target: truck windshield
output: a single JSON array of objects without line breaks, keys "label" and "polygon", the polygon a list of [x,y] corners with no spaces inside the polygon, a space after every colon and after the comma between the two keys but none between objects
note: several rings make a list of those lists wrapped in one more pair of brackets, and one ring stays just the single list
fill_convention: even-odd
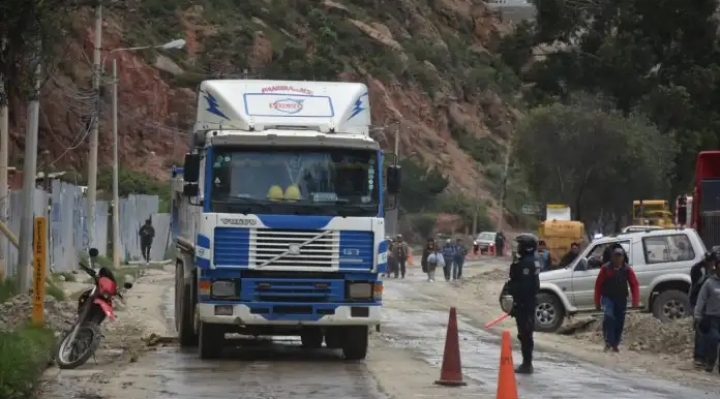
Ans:
[{"label": "truck windshield", "polygon": [[353,216],[377,216],[379,199],[378,174],[378,157],[375,151],[349,149],[256,149],[228,150],[217,148],[212,161],[211,203],[213,212],[263,214],[299,214]]}]

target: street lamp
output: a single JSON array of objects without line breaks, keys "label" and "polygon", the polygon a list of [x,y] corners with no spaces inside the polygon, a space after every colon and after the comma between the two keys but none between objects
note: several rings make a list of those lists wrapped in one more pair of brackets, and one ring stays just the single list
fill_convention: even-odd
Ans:
[{"label": "street lamp", "polygon": [[[117,65],[116,58],[112,58],[112,78],[111,82],[112,88],[112,108],[113,120],[112,124],[113,138],[113,198],[112,205],[113,213],[112,217],[113,231],[113,241],[112,245],[113,255],[113,265],[115,268],[119,267],[120,261],[120,242],[119,211],[119,167],[118,144],[118,88]],[[112,54],[120,52],[138,51],[154,48],[164,50],[181,49],[185,46],[186,41],[182,39],[176,39],[164,44],[113,49],[105,55],[101,64],[104,71],[105,60]],[[99,101],[96,115],[99,117]],[[97,171],[97,165],[95,165],[95,174]],[[92,222],[94,222],[94,215],[90,214],[93,218]]]}]

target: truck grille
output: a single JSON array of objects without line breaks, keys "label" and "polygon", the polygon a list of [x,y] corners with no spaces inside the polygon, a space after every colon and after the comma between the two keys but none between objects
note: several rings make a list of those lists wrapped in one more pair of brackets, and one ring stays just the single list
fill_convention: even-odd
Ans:
[{"label": "truck grille", "polygon": [[339,260],[339,233],[335,231],[304,231],[265,229],[255,229],[250,232],[250,258],[254,260],[254,266],[261,268],[266,267],[337,267]]},{"label": "truck grille", "polygon": [[272,302],[317,302],[340,301],[344,301],[344,280],[315,280],[299,279],[295,280],[289,279],[261,279],[247,278],[242,280],[242,287],[241,292],[243,300],[251,301]]}]

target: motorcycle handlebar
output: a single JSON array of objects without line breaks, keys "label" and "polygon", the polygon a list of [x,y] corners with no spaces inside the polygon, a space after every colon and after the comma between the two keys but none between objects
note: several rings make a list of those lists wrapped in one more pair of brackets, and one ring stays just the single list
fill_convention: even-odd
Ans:
[{"label": "motorcycle handlebar", "polygon": [[91,268],[85,265],[81,262],[78,263],[80,267],[84,271],[89,275],[94,278],[96,277],[96,272]]}]

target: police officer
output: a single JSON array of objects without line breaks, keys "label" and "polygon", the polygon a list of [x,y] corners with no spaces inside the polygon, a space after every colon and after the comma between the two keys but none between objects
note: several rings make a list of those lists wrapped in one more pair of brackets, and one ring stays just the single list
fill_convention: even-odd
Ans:
[{"label": "police officer", "polygon": [[539,290],[539,274],[540,268],[534,257],[538,246],[537,238],[527,233],[516,237],[517,247],[517,258],[510,267],[508,290],[513,299],[513,308],[510,314],[516,321],[523,360],[522,364],[516,368],[515,372],[519,374],[533,374],[532,358],[534,346],[533,336],[535,320],[536,296]]}]

